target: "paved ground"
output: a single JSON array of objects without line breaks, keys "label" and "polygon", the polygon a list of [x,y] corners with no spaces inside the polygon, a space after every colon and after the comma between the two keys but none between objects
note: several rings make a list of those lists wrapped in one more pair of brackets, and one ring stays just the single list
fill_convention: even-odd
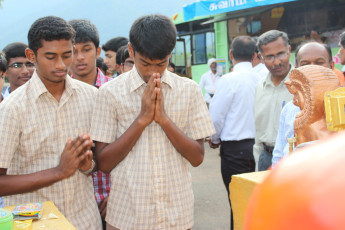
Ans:
[{"label": "paved ground", "polygon": [[192,230],[226,230],[230,229],[230,210],[226,191],[222,179],[220,171],[220,164],[219,149],[210,149],[207,143],[205,143],[205,155],[204,162],[199,167],[191,169],[193,184],[193,189],[195,197],[195,215],[194,219],[195,223]]}]

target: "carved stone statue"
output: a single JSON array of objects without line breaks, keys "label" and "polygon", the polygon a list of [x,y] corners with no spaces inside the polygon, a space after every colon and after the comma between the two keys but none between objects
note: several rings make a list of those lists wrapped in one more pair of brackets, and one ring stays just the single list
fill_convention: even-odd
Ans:
[{"label": "carved stone statue", "polygon": [[324,104],[324,93],[328,91],[332,91],[340,87],[340,83],[336,74],[331,69],[316,65],[308,65],[297,68],[291,71],[290,76],[290,80],[285,83],[289,91],[294,95],[293,102],[296,106],[300,107],[301,111],[298,113],[294,122],[294,131],[297,138],[295,147],[304,142],[309,142],[321,139],[333,133],[335,133],[327,129]]}]

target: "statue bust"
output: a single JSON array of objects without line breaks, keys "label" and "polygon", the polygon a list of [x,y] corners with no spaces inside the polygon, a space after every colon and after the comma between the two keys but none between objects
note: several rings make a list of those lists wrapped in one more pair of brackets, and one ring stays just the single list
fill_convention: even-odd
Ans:
[{"label": "statue bust", "polygon": [[289,79],[285,83],[290,93],[294,95],[292,102],[302,110],[298,113],[294,122],[294,130],[296,138],[296,146],[302,143],[314,141],[321,139],[333,133],[335,133],[327,129],[325,114],[324,99],[324,93],[328,91],[332,91],[340,87],[340,83],[338,77],[331,69],[316,65],[307,65],[295,69],[291,71]]}]

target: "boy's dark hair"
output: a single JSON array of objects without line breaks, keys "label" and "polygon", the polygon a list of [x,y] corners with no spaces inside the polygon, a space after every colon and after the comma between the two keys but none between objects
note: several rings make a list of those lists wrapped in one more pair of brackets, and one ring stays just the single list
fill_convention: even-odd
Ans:
[{"label": "boy's dark hair", "polygon": [[[119,49],[117,54],[119,53],[121,54],[119,62],[120,64],[118,65],[123,64],[124,64],[126,60],[126,59],[130,57],[128,47],[128,45],[120,47],[120,49]],[[118,57],[117,55],[116,59]],[[118,61],[119,60],[115,61],[118,62]]]},{"label": "boy's dark hair", "polygon": [[231,46],[232,53],[235,60],[242,61],[247,61],[251,62],[256,49],[256,45],[254,40],[250,37],[248,36],[239,36],[234,39]]},{"label": "boy's dark hair", "polygon": [[288,46],[289,46],[289,40],[287,34],[284,32],[276,30],[271,30],[264,33],[260,36],[259,37],[257,43],[258,50],[259,50],[261,54],[262,50],[262,46],[275,41],[281,37],[283,40],[285,45]]},{"label": "boy's dark hair", "polygon": [[7,68],[7,62],[5,56],[5,54],[4,53],[0,51],[0,71],[2,72],[6,72]]},{"label": "boy's dark hair", "polygon": [[123,64],[125,63],[126,59],[130,57],[128,47],[127,45],[123,51],[121,61],[122,65]]},{"label": "boy's dark hair", "polygon": [[9,63],[11,58],[22,57],[26,58],[25,51],[26,48],[28,48],[27,44],[20,42],[15,42],[8,44],[5,48],[4,46],[3,52],[4,52],[6,57],[7,63]]},{"label": "boy's dark hair", "polygon": [[311,43],[317,43],[323,46],[326,50],[328,54],[328,60],[330,64],[333,60],[331,48],[326,44],[321,43],[317,42],[314,40],[308,40],[306,41],[305,41],[298,45],[297,49],[296,47],[295,56],[295,64],[297,64],[297,57],[300,50],[304,45]]},{"label": "boy's dark hair", "polygon": [[151,59],[163,59],[169,55],[170,55],[175,46],[176,42],[176,38],[177,34],[175,25],[172,22],[168,17],[161,15],[147,15],[139,18],[134,22],[130,30],[130,42],[133,48],[134,52],[138,52],[139,54]]},{"label": "boy's dark hair", "polygon": [[340,39],[340,43],[344,49],[345,47],[345,32],[342,32],[339,37]]},{"label": "boy's dark hair", "polygon": [[81,43],[90,42],[94,43],[95,47],[98,48],[99,46],[99,34],[97,29],[95,25],[90,22],[90,21],[82,19],[76,19],[69,21],[69,23],[72,26],[76,33],[75,39],[75,43]]},{"label": "boy's dark hair", "polygon": [[175,64],[173,62],[169,62],[168,67],[172,67],[175,71]]},{"label": "boy's dark hair", "polygon": [[109,50],[115,52],[117,52],[120,47],[128,44],[128,39],[124,37],[115,37],[117,38],[113,38],[106,42],[102,47],[102,48],[105,52]]},{"label": "boy's dark hair", "polygon": [[42,40],[49,41],[59,40],[63,39],[67,40],[71,40],[74,45],[75,37],[75,32],[71,25],[66,21],[60,17],[52,16],[43,17],[38,19],[34,22],[29,30],[28,35],[28,44],[30,49],[36,54],[38,49],[42,47]]},{"label": "boy's dark hair", "polygon": [[123,58],[122,57],[127,46],[128,45],[123,45],[125,46],[121,46],[116,53],[116,64],[121,65],[123,63],[122,60]]},{"label": "boy's dark hair", "polygon": [[107,70],[109,68],[105,65],[104,60],[102,57],[98,57],[96,60],[96,67],[102,70],[103,70],[104,74]]}]

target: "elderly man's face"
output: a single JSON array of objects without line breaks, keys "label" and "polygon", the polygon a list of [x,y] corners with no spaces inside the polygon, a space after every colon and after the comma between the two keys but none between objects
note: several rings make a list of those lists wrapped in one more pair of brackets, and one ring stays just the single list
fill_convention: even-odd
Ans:
[{"label": "elderly man's face", "polygon": [[296,59],[296,63],[297,67],[308,65],[318,65],[323,66],[327,68],[333,68],[333,62],[329,60],[331,59],[324,45],[315,42],[311,43],[308,43],[302,46],[299,51]]},{"label": "elderly man's face", "polygon": [[272,75],[272,77],[283,78],[285,78],[288,73],[290,69],[290,66],[289,61],[291,48],[285,44],[283,39],[284,38],[280,37],[278,39],[265,45],[261,45],[261,52],[264,62],[265,65]]},{"label": "elderly man's face", "polygon": [[211,71],[214,73],[218,72],[217,71],[217,63],[215,62],[213,62],[210,66]]}]

